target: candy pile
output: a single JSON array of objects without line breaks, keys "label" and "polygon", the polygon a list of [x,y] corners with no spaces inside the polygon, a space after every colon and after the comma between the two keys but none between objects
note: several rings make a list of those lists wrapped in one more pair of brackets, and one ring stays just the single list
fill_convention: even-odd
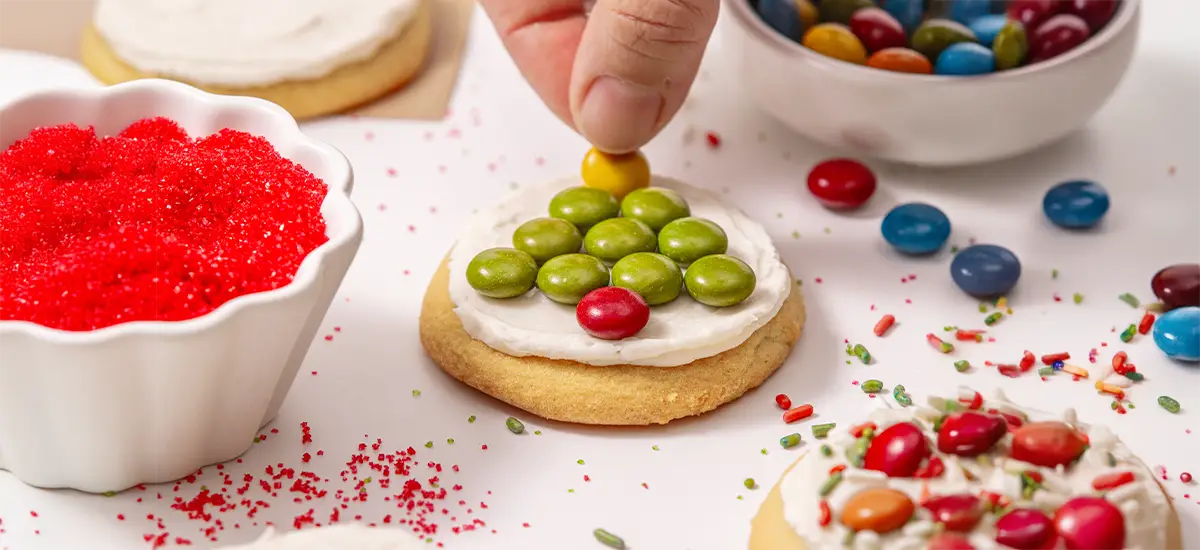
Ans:
[{"label": "candy pile", "polygon": [[814,51],[839,60],[880,69],[905,73],[971,76],[1007,70],[1052,59],[1075,48],[1097,33],[1111,20],[1119,5],[1117,0],[880,0],[878,5],[870,0],[752,0],[758,13],[768,25],[790,39]]},{"label": "candy pile", "polygon": [[707,219],[691,216],[689,205],[675,190],[648,186],[650,171],[641,153],[613,157],[593,150],[584,161],[584,186],[566,189],[554,196],[549,205],[549,217],[530,220],[518,227],[512,236],[513,248],[492,248],[478,253],[467,266],[467,281],[480,295],[503,300],[523,295],[535,286],[552,301],[577,307],[577,319],[583,329],[595,338],[615,340],[636,335],[648,323],[650,307],[675,301],[683,289],[697,302],[714,307],[730,307],[747,299],[756,287],[755,272],[743,261],[727,254],[728,238],[722,227]]}]

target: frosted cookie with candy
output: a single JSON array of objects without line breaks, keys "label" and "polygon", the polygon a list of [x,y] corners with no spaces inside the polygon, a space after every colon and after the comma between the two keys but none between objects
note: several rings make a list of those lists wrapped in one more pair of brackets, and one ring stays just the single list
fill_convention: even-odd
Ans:
[{"label": "frosted cookie with candy", "polygon": [[520,189],[496,205],[479,211],[434,277],[425,296],[420,325],[421,340],[430,357],[447,373],[485,393],[547,419],[589,424],[622,425],[659,424],[709,411],[755,388],[784,363],[799,336],[805,317],[803,299],[764,228],[714,194],[669,178],[653,176],[640,153],[614,157],[592,151],[585,160],[581,178],[568,178]]},{"label": "frosted cookie with candy", "polygon": [[1071,408],[1059,417],[1018,407],[998,392],[988,399],[965,389],[958,400],[930,398],[929,406],[875,410],[862,424],[836,427],[790,468],[766,499],[753,523],[749,550],[800,550],[808,548],[844,548],[894,550],[1052,550],[1096,550],[1181,548],[1180,527],[1173,507],[1152,473],[1108,428],[1080,423]]},{"label": "frosted cookie with candy", "polygon": [[343,524],[281,534],[269,527],[259,539],[249,544],[229,547],[225,550],[328,550],[332,549],[345,550],[418,550],[433,546],[401,529],[378,527],[367,527],[360,524]]},{"label": "frosted cookie with candy", "polygon": [[401,87],[418,74],[428,54],[432,35],[431,0],[98,0],[92,23],[84,32],[81,46],[82,62],[100,81],[111,84],[144,78],[163,78],[181,81],[213,93],[259,97],[281,105],[299,120],[343,111],[372,101]]}]

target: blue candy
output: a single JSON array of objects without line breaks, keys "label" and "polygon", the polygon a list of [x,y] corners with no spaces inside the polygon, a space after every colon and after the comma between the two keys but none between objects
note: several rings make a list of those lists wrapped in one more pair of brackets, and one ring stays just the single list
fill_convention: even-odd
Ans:
[{"label": "blue candy", "polygon": [[951,230],[950,221],[944,213],[934,206],[922,203],[907,203],[893,208],[882,221],[881,232],[886,241],[899,251],[908,254],[926,254],[934,252],[941,248],[949,237]]},{"label": "blue candy", "polygon": [[948,47],[938,56],[935,66],[935,73],[941,75],[964,76],[971,76],[987,74],[995,71],[995,56],[991,49],[972,42],[959,42]]},{"label": "blue candy", "polygon": [[980,44],[991,49],[996,36],[1008,21],[1007,15],[999,14],[986,15],[976,18],[968,27],[976,36]]},{"label": "blue candy", "polygon": [[1191,362],[1200,362],[1200,307],[1188,306],[1172,310],[1161,315],[1155,322],[1153,329],[1153,339],[1158,348],[1169,357],[1176,360]]},{"label": "blue candy", "polygon": [[970,25],[978,18],[989,14],[991,9],[991,0],[952,0],[950,5],[949,14],[950,18],[964,25]]},{"label": "blue candy", "polygon": [[911,34],[923,21],[925,8],[924,5],[924,0],[887,0],[882,7],[886,11],[900,23],[907,33]]},{"label": "blue candy", "polygon": [[1021,274],[1021,266],[1017,257],[1007,249],[997,245],[974,245],[960,251],[952,260],[950,268],[952,279],[966,293],[976,297],[989,297],[1003,295],[1015,286]]},{"label": "blue candy", "polygon": [[761,17],[769,26],[790,39],[798,43],[802,40],[804,31],[802,22],[794,0],[758,0],[758,11]]},{"label": "blue candy", "polygon": [[1043,210],[1052,223],[1061,227],[1072,229],[1087,228],[1096,225],[1110,208],[1110,200],[1104,188],[1094,182],[1083,180],[1063,182],[1050,189],[1046,194],[1043,201]]}]

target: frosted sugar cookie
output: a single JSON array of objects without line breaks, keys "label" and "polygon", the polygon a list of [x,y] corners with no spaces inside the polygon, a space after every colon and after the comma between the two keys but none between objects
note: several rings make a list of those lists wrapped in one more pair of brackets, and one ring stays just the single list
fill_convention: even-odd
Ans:
[{"label": "frosted sugar cookie", "polygon": [[259,97],[281,105],[299,120],[339,112],[370,102],[403,86],[420,72],[428,53],[432,33],[431,0],[257,0],[250,2],[239,0],[98,0],[92,25],[85,29],[81,44],[83,64],[99,79],[109,84],[144,78],[164,78],[182,81],[213,93]]},{"label": "frosted sugar cookie", "polygon": [[834,427],[826,439],[810,443],[811,449],[784,474],[753,521],[749,550],[795,550],[825,548],[940,550],[1160,549],[1181,547],[1180,527],[1172,505],[1148,467],[1106,427],[1080,423],[1070,408],[1061,417],[1018,407],[998,391],[989,399],[966,389],[957,401],[931,397],[928,406],[874,410],[861,424]]},{"label": "frosted sugar cookie", "polygon": [[[583,178],[569,178],[521,188],[494,206],[479,211],[434,277],[427,291],[421,317],[421,339],[429,355],[446,372],[483,392],[545,418],[588,424],[629,425],[656,424],[707,412],[758,386],[786,360],[805,320],[802,296],[764,228],[712,193],[669,178],[650,175],[643,159],[615,158],[608,166],[584,165]],[[634,182],[614,182],[611,178],[632,175]]]}]

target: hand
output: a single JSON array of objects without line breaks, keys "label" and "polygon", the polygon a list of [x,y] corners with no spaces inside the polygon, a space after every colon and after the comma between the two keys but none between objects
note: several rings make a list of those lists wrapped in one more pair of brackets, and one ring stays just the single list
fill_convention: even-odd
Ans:
[{"label": "hand", "polygon": [[597,0],[589,15],[585,10],[585,0],[480,0],[523,75],[550,109],[598,148],[611,153],[623,153],[637,149],[653,138],[680,108],[694,79],[717,17],[719,0]]}]

